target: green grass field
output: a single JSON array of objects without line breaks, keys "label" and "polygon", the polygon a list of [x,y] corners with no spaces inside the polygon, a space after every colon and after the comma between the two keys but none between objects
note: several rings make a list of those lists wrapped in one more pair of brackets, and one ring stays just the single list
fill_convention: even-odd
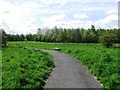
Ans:
[{"label": "green grass field", "polygon": [[2,87],[2,50],[0,48],[0,90]]},{"label": "green grass field", "polygon": [[50,43],[34,42],[9,42],[8,44],[10,45],[26,47],[38,48],[47,49],[53,49],[55,47],[61,48],[61,49],[60,53],[61,52],[67,53],[75,57],[81,61],[79,62],[87,66],[88,70],[89,69],[91,73],[92,74],[97,77],[98,80],[103,84],[104,88],[120,88],[120,59],[118,57],[118,48],[106,48],[102,46],[99,44],[72,44],[56,43]]},{"label": "green grass field", "polygon": [[16,46],[9,46],[5,48],[2,48],[2,88],[33,88],[42,88],[44,86],[45,82],[45,81],[48,77],[54,66],[54,64],[52,56],[46,53],[41,52],[41,51],[29,49],[28,48],[24,48]]}]

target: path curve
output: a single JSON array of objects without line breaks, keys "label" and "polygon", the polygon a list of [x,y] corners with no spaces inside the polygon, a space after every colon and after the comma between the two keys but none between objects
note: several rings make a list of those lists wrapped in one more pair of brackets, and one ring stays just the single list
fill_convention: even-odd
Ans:
[{"label": "path curve", "polygon": [[61,53],[56,51],[48,50],[42,50],[43,52],[47,52],[51,54],[53,57],[54,58],[56,67],[55,67],[50,76],[46,82],[46,86],[45,84],[44,88],[102,88],[102,87],[98,81],[92,76],[88,73],[88,71],[83,65],[78,62],[80,61],[71,56],[70,55]]}]

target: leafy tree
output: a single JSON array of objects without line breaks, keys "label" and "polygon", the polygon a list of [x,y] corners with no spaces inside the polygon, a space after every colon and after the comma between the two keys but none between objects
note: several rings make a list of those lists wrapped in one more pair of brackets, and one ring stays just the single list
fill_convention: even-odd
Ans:
[{"label": "leafy tree", "polygon": [[115,43],[117,40],[116,35],[113,33],[106,33],[102,35],[99,39],[102,44],[106,47],[108,48],[114,44],[115,44]]},{"label": "leafy tree", "polygon": [[8,40],[9,41],[14,41],[14,35],[12,34],[7,34]]},{"label": "leafy tree", "polygon": [[91,25],[91,29],[94,33],[95,31],[95,26],[93,25]]},{"label": "leafy tree", "polygon": [[81,33],[79,29],[76,29],[75,32],[75,41],[76,43],[80,43],[82,40]]},{"label": "leafy tree", "polygon": [[33,41],[33,35],[31,33],[26,35],[26,39],[29,41]]},{"label": "leafy tree", "polygon": [[16,41],[20,41],[20,37],[17,33],[14,37],[15,42]]},{"label": "leafy tree", "polygon": [[25,36],[23,34],[19,35],[20,40],[19,38],[20,41],[24,41],[25,40]]},{"label": "leafy tree", "polygon": [[[6,46],[7,43],[7,34],[5,33],[4,29],[0,29],[0,36],[2,36],[2,37],[0,37],[0,39],[1,39],[0,41],[0,44],[2,44],[3,46]],[[1,40],[2,40],[2,43],[1,43]],[[3,34],[1,35],[1,34]],[[1,38],[2,38],[2,39]]]},{"label": "leafy tree", "polygon": [[42,34],[41,31],[40,27],[39,29],[38,27],[37,34]]},{"label": "leafy tree", "polygon": [[[46,29],[43,34],[43,30],[39,28],[38,29],[37,33],[35,34],[29,34],[25,35],[21,34],[22,35],[15,34],[17,35],[11,34],[6,35],[8,36],[8,40],[11,41],[21,41],[25,40],[32,41],[49,42],[55,42],[70,43],[68,42],[73,43],[97,43],[99,42],[99,38],[103,38],[102,37],[105,32],[106,34],[113,33],[116,37],[118,40],[117,39],[115,43],[120,43],[120,34],[119,36],[120,29],[104,29],[98,28],[100,29],[95,29],[95,26],[93,25],[92,24],[90,29],[76,28],[78,29],[72,28],[61,28],[55,27],[51,29]],[[102,39],[101,42],[103,41]],[[108,46],[109,48],[109,45]]]}]

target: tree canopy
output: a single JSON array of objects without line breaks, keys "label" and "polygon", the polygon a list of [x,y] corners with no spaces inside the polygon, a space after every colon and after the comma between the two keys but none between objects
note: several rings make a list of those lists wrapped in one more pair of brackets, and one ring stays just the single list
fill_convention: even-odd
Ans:
[{"label": "tree canopy", "polygon": [[[91,25],[91,28],[87,29],[81,28],[60,28],[56,27],[51,29],[46,29],[48,30],[44,33],[42,33],[42,29],[38,28],[38,30],[36,34],[29,34],[25,35],[21,34],[20,35],[16,34],[17,35],[8,34],[8,40],[11,41],[25,41],[23,40],[32,41],[48,42],[54,42],[69,43],[99,43],[99,42],[103,44],[104,46],[109,47],[111,44],[109,43],[109,45],[108,44],[106,43],[111,41],[112,40],[112,45],[113,43],[120,43],[120,34],[119,36],[120,29],[100,29],[102,28],[96,29],[94,25]],[[110,38],[108,39],[105,38]],[[108,46],[107,46],[105,45],[108,45]]]}]

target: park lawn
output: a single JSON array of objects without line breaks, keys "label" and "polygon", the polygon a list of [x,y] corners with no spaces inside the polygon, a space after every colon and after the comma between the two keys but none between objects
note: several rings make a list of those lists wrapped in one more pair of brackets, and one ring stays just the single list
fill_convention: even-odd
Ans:
[{"label": "park lawn", "polygon": [[45,81],[48,77],[51,72],[53,67],[54,67],[54,62],[52,56],[46,53],[44,53],[38,50],[34,50],[26,48],[24,48],[16,46],[9,46],[8,44],[8,47],[2,48],[2,88],[14,88],[12,89],[19,88],[43,88]]},{"label": "park lawn", "polygon": [[52,49],[56,47],[61,48],[61,49],[60,53],[61,52],[67,53],[75,57],[79,60],[81,61],[79,62],[87,66],[88,70],[89,69],[91,73],[92,74],[97,77],[97,81],[98,80],[102,83],[104,88],[109,88],[107,89],[114,88],[120,88],[120,58],[118,58],[118,49],[120,49],[120,48],[116,48],[110,47],[111,48],[106,48],[99,44],[81,44],[65,43],[51,43],[35,42],[9,42],[8,44],[10,45],[26,47],[38,48],[45,49]]}]

